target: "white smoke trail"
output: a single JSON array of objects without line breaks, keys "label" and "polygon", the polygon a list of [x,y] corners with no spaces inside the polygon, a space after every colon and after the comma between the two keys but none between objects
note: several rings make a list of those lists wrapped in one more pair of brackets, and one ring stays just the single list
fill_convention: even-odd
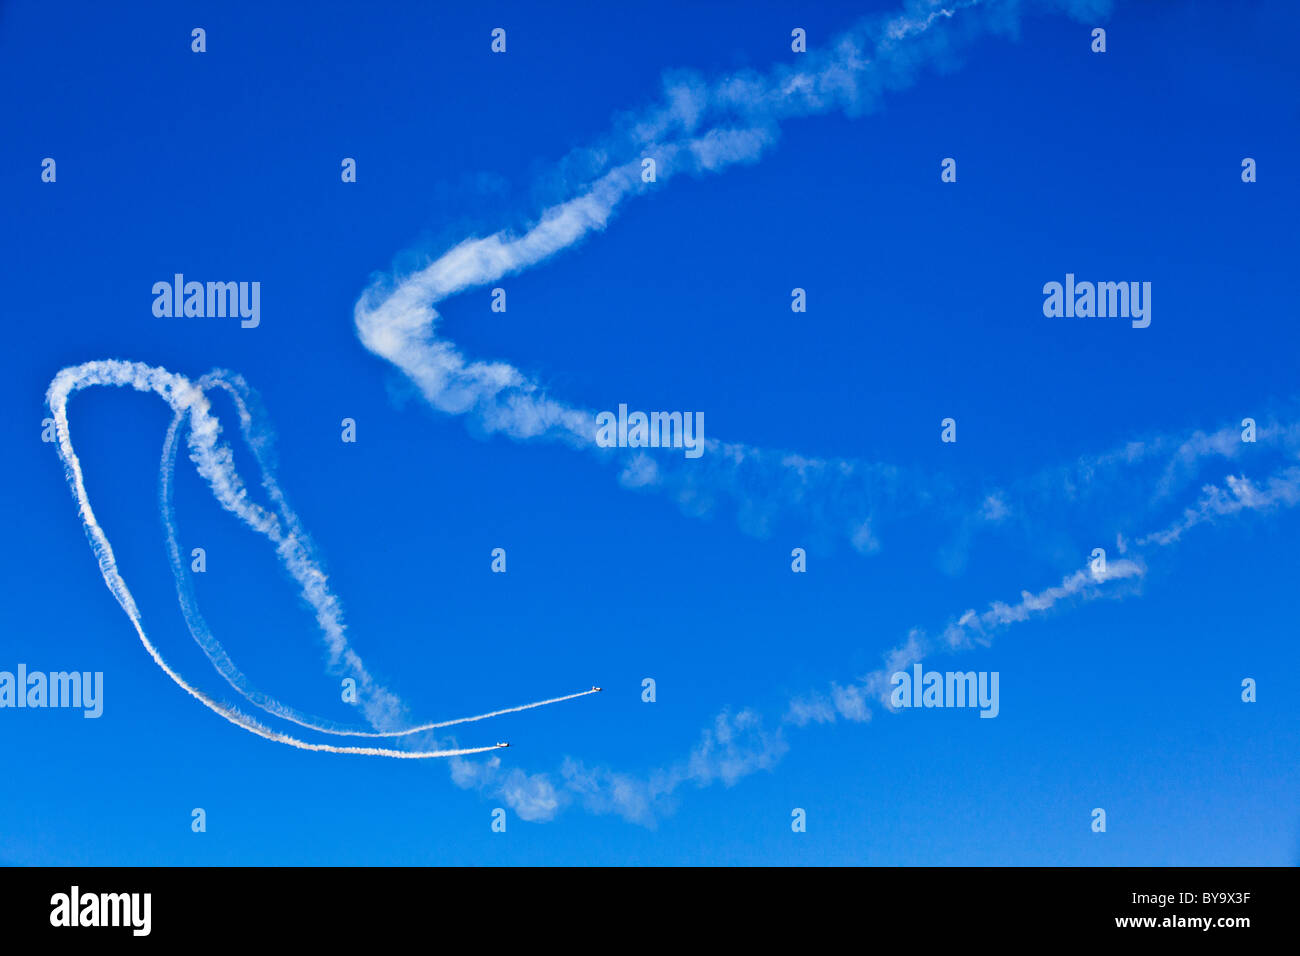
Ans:
[{"label": "white smoke trail", "polygon": [[912,630],[905,643],[886,653],[882,667],[847,686],[833,684],[829,693],[792,699],[784,721],[800,727],[809,722],[830,722],[839,717],[860,722],[870,719],[870,703],[874,698],[887,707],[891,676],[937,651],[956,652],[991,644],[995,635],[1007,627],[1046,613],[1064,601],[1092,601],[1102,596],[1104,586],[1111,582],[1140,580],[1146,573],[1146,564],[1137,558],[1124,558],[1107,563],[1103,568],[1083,567],[1063,577],[1061,583],[1036,592],[1022,590],[1018,603],[992,602],[983,613],[969,609],[945,627],[937,643],[918,630]]},{"label": "white smoke trail", "polygon": [[[993,601],[980,613],[971,608],[950,621],[935,639],[914,628],[903,643],[885,653],[879,668],[846,684],[832,683],[828,691],[793,697],[774,727],[768,727],[755,709],[719,713],[684,760],[642,775],[586,765],[567,757],[555,778],[546,773],[530,773],[518,768],[506,771],[497,757],[478,763],[451,761],[452,779],[462,787],[477,789],[504,800],[524,819],[545,822],[574,800],[593,813],[616,813],[628,821],[653,827],[659,815],[671,809],[675,793],[684,785],[705,786],[718,781],[729,786],[754,773],[772,768],[790,748],[784,729],[847,721],[859,724],[870,720],[876,704],[890,711],[889,690],[891,676],[936,653],[954,653],[987,646],[1005,629],[1044,615],[1068,602],[1079,603],[1128,594],[1147,576],[1147,562],[1135,555],[1108,562],[1103,570],[1084,567],[1064,576],[1059,583],[1036,592],[1022,591],[1018,602]],[[1228,492],[1213,483],[1205,486],[1197,503],[1164,528],[1137,539],[1163,549],[1180,543],[1187,530],[1220,519],[1252,513],[1265,514],[1300,505],[1300,468],[1285,463],[1259,483],[1239,475],[1226,478]],[[1214,437],[1218,432],[1180,441],[1158,439],[1154,444],[1161,449],[1175,444],[1180,468],[1191,468],[1200,457],[1189,450],[1211,448],[1215,457],[1236,457],[1242,442],[1233,447]],[[1294,435],[1295,426],[1273,427],[1274,437]],[[1164,477],[1157,481],[1157,499],[1164,498]],[[1296,447],[1287,439],[1286,457],[1296,457]]]},{"label": "white smoke trail", "polygon": [[[519,236],[507,231],[462,241],[412,276],[379,278],[360,296],[353,313],[360,342],[401,370],[435,409],[453,415],[469,414],[478,427],[519,439],[547,438],[606,455],[615,454],[595,446],[594,413],[550,396],[541,384],[506,362],[469,361],[450,340],[439,337],[437,304],[455,294],[537,265],[607,226],[625,200],[653,188],[642,180],[642,157],[656,160],[655,189],[677,174],[702,175],[756,160],[778,139],[782,121],[840,110],[856,115],[871,109],[885,92],[909,87],[922,67],[940,61],[981,32],[1009,32],[1015,29],[1023,5],[1017,0],[913,0],[899,16],[861,22],[821,47],[795,58],[801,65],[780,65],[765,74],[742,72],[711,82],[682,72],[666,77],[663,100],[655,107],[621,120],[605,141],[578,154],[580,164],[591,168],[570,197],[549,207]],[[708,503],[719,494],[736,498],[744,524],[762,534],[770,513],[792,499],[816,502],[811,509],[861,552],[875,550],[872,509],[887,503],[912,511],[945,499],[942,490],[933,497],[895,468],[865,462],[821,461],[707,438],[705,456],[688,465],[660,462],[643,453],[632,454],[620,478],[626,486],[667,490],[684,504]],[[1107,0],[1041,0],[1035,5],[1095,17],[1108,9]]]},{"label": "white smoke trail", "polygon": [[1251,510],[1265,511],[1283,507],[1291,507],[1300,502],[1300,466],[1289,466],[1278,471],[1267,479],[1261,488],[1243,475],[1228,475],[1225,480],[1227,491],[1215,485],[1208,484],[1202,488],[1202,496],[1194,506],[1185,510],[1183,516],[1168,527],[1138,539],[1138,545],[1153,543],[1164,546],[1177,542],[1188,529],[1217,518]]},{"label": "white smoke trail", "polygon": [[1066,600],[1091,601],[1102,596],[1108,583],[1141,580],[1146,568],[1139,560],[1123,559],[1108,564],[1104,572],[1085,567],[1065,576],[1060,584],[1035,592],[1023,591],[1017,603],[994,602],[983,612],[967,611],[943,631],[942,649],[915,629],[904,644],[886,654],[881,669],[847,685],[832,684],[830,691],[791,699],[783,716],[771,727],[754,708],[719,712],[701,734],[697,744],[684,759],[641,776],[599,767],[593,768],[569,757],[561,766],[558,783],[548,774],[503,769],[499,757],[477,763],[451,761],[452,780],[462,787],[483,790],[507,802],[521,818],[534,821],[550,820],[565,804],[576,800],[593,813],[616,813],[631,822],[654,826],[658,815],[668,809],[676,792],[685,785],[701,787],[719,782],[728,787],[757,772],[772,769],[790,749],[785,728],[832,723],[840,719],[861,723],[870,720],[874,701],[888,708],[889,677],[938,650],[958,651],[989,643],[1000,630],[1044,614]]},{"label": "white smoke trail", "polygon": [[[689,77],[668,82],[665,104],[634,120],[618,145],[629,157],[589,182],[578,195],[545,210],[536,224],[518,237],[505,232],[460,243],[422,270],[389,287],[387,280],[372,285],[357,303],[354,314],[358,335],[367,348],[403,369],[434,407],[453,414],[475,411],[488,431],[500,430],[515,437],[559,436],[583,446],[593,444],[592,414],[547,397],[540,386],[506,363],[467,362],[452,344],[436,337],[437,303],[467,288],[482,285],[543,261],[605,227],[624,199],[647,190],[641,178],[641,155],[654,157],[659,183],[680,172],[702,173],[757,159],[774,140],[778,120],[843,108],[862,108],[868,79],[903,81],[915,54],[901,42],[924,33],[938,17],[950,18],[955,10],[976,6],[980,0],[966,0],[946,9],[927,3],[928,12],[902,16],[886,23],[870,59],[863,50],[865,29],[852,30],[831,44],[829,53],[809,53],[810,69],[779,68],[767,77],[739,74],[710,85]],[[704,120],[715,119],[715,125],[701,129]],[[615,150],[608,146],[597,150],[602,156]]]},{"label": "white smoke trail", "polygon": [[[233,464],[231,450],[219,441],[221,426],[211,411],[204,387],[168,371],[138,363],[110,360],[91,362],[59,371],[45,396],[56,427],[59,455],[105,582],[132,623],[149,655],[175,683],[210,709],[241,728],[269,740],[305,750],[411,759],[462,756],[496,750],[497,746],[417,751],[367,747],[344,747],[306,742],[273,730],[201,692],[168,665],[146,634],[139,609],[117,566],[112,547],[95,516],[86,490],[81,465],[73,447],[66,406],[71,394],[91,386],[126,386],[161,396],[175,412],[162,462],[161,497],[174,570],[180,564],[171,512],[171,485],[177,429],[182,420],[188,426],[190,457],[223,506],[274,542],[283,561],[316,611],[335,660],[344,660],[364,681],[382,708],[371,711],[373,719],[384,719],[400,705],[395,696],[375,684],[345,640],[338,603],[326,586],[324,575],[312,560],[306,540],[255,443],[265,485],[282,512],[275,516],[251,500]],[[428,724],[391,733],[373,733],[316,726],[297,712],[251,687],[198,616],[190,591],[183,589],[182,606],[197,641],[219,672],[245,697],[268,712],[323,732],[371,737],[400,736],[527,709],[587,695],[595,690],[459,719]],[[247,406],[240,402],[241,416],[247,416]],[[244,434],[252,435],[250,422]]]},{"label": "white smoke trail", "polygon": [[[1022,591],[1019,603],[993,602],[983,613],[969,609],[945,627],[937,642],[916,629],[908,635],[906,642],[886,653],[883,666],[847,688],[833,685],[829,696],[816,694],[792,700],[785,721],[800,726],[810,722],[830,722],[839,717],[857,721],[869,719],[868,701],[873,698],[888,706],[888,685],[891,675],[935,652],[956,652],[990,644],[996,632],[1039,615],[1068,600],[1089,601],[1102,596],[1104,587],[1111,582],[1138,582],[1146,575],[1147,564],[1140,556],[1134,555],[1107,562],[1101,568],[1084,567],[1064,577],[1061,584],[1036,593]],[[1137,538],[1137,546],[1149,544],[1164,548],[1177,544],[1187,530],[1217,518],[1252,512],[1269,512],[1300,505],[1300,467],[1287,464],[1276,469],[1260,486],[1243,476],[1227,476],[1228,493],[1214,484],[1205,485],[1196,506],[1184,509],[1183,516],[1165,528]],[[1201,434],[1180,444],[1177,459],[1184,467],[1191,467],[1190,447],[1214,448],[1218,454],[1231,458],[1243,444],[1238,434],[1235,447]],[[1162,496],[1166,480],[1162,478],[1156,494]],[[1281,432],[1289,436],[1294,429],[1285,427]],[[1128,546],[1121,544],[1121,553],[1127,552]]]},{"label": "white smoke trail", "polygon": [[[911,630],[905,642],[884,654],[882,667],[845,685],[833,683],[829,690],[792,698],[774,727],[767,726],[759,712],[751,708],[717,714],[685,759],[640,776],[565,758],[556,780],[548,773],[529,773],[517,767],[506,771],[497,757],[478,763],[451,761],[452,780],[462,787],[479,790],[506,801],[522,819],[540,822],[552,819],[565,805],[576,801],[593,814],[617,813],[627,821],[653,827],[661,814],[671,809],[676,792],[685,785],[704,787],[719,781],[727,787],[756,772],[772,769],[791,747],[785,729],[845,720],[856,723],[870,721],[875,704],[893,710],[888,698],[891,676],[934,653],[951,653],[988,646],[1002,630],[1046,614],[1066,602],[1089,602],[1105,596],[1120,597],[1113,587],[1138,584],[1146,575],[1146,562],[1135,556],[1108,562],[1103,569],[1084,567],[1064,576],[1060,583],[1035,592],[1022,591],[1018,602],[992,601],[984,611],[967,610],[944,627],[937,642],[918,629]],[[1300,504],[1300,474],[1294,466],[1282,467],[1264,482],[1264,491],[1245,478],[1230,478],[1231,497],[1215,486],[1207,486],[1200,501],[1171,526],[1143,538],[1162,547],[1176,544],[1186,530],[1216,517],[1235,516],[1249,511],[1268,512]]]},{"label": "white smoke trail", "polygon": [[[846,684],[832,683],[827,691],[790,698],[776,724],[765,723],[757,710],[721,711],[703,731],[696,746],[682,760],[644,774],[626,773],[565,758],[556,775],[504,768],[498,757],[475,763],[451,760],[452,779],[458,786],[483,791],[509,804],[521,818],[544,822],[575,801],[594,813],[615,813],[631,822],[653,827],[659,816],[671,810],[676,793],[684,786],[703,787],[716,782],[729,786],[759,771],[772,769],[790,747],[786,729],[844,721],[855,723],[869,722],[876,706],[892,711],[888,688],[893,674],[934,655],[990,646],[1001,632],[1061,607],[1134,593],[1147,575],[1147,560],[1131,552],[1122,535],[1116,543],[1123,556],[1096,568],[1090,565],[1063,576],[1060,583],[1034,592],[1022,591],[1018,601],[993,601],[983,611],[965,610],[933,637],[915,627],[903,643],[886,652],[879,668]],[[1138,537],[1138,544],[1164,549],[1178,544],[1191,529],[1222,519],[1238,518],[1249,513],[1265,515],[1300,505],[1300,468],[1289,462],[1298,456],[1295,425],[1271,424],[1259,433],[1284,460],[1261,480],[1230,474],[1223,485],[1205,484],[1196,503],[1165,527]],[[1068,468],[1041,472],[1030,484],[1075,472],[1096,475],[1116,462],[1154,456],[1157,466],[1171,453],[1172,466],[1158,467],[1152,478],[1154,506],[1164,503],[1174,466],[1183,474],[1178,484],[1185,484],[1208,460],[1235,459],[1246,450],[1266,451],[1245,441],[1233,427],[1183,438],[1168,437],[1127,445],[1122,454],[1110,453],[1080,460]]]}]

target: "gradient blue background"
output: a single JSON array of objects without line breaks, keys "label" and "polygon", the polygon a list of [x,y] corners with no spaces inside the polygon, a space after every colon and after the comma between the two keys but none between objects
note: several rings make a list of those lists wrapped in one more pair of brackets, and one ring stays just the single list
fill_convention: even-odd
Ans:
[{"label": "gradient blue background", "polygon": [[[916,625],[934,632],[965,609],[1058,583],[1098,541],[1044,526],[1040,547],[977,541],[958,569],[943,560],[944,534],[885,529],[877,555],[812,540],[796,513],[764,539],[744,534],[727,508],[701,521],[661,497],[622,490],[611,470],[565,448],[474,437],[461,421],[433,414],[354,337],[351,306],[372,275],[529,218],[553,199],[546,176],[569,150],[599,138],[615,112],[652,103],[666,67],[717,73],[789,60],[789,29],[804,26],[814,46],[867,13],[895,6],[864,4],[533,5],[286,5],[9,3],[0,10],[4,286],[8,303],[2,393],[0,668],[105,671],[106,715],[92,722],[75,711],[0,711],[0,861],[19,864],[461,863],[1292,864],[1300,857],[1300,743],[1293,513],[1222,523],[1161,554],[1138,597],[1079,605],[1009,631],[990,649],[928,664],[1001,672],[1001,717],[979,721],[971,711],[877,714],[872,723],[791,731],[787,757],[732,787],[684,788],[654,829],[570,807],[554,821],[488,829],[496,799],[454,787],[442,762],[371,760],[296,752],[241,733],[183,695],[150,662],[96,570],[53,448],[39,441],[45,386],[60,367],[102,357],[137,359],[195,377],[217,365],[241,372],[260,393],[278,437],[281,483],[326,560],[357,650],[419,717],[445,717],[603,684],[604,694],[464,730],[463,744],[511,740],[504,763],[552,773],[566,755],[637,774],[684,757],[720,708],[752,706],[775,720],[788,697],[867,672]],[[474,357],[507,359],[581,406],[704,409],[708,435],[830,457],[879,458],[989,488],[1145,434],[1220,427],[1294,396],[1298,7],[1294,3],[1119,3],[1104,57],[1089,53],[1089,23],[1031,16],[1017,41],[991,37],[863,118],[830,115],[792,122],[761,163],[671,184],[624,207],[607,232],[507,282],[509,312],[490,313],[484,288],[445,303],[446,333]],[[346,719],[310,618],[264,544],[242,531],[183,467],[176,492],[183,546],[208,548],[197,595],[214,630],[254,682],[301,708]],[[70,418],[93,501],[157,643],[185,674],[218,689],[178,613],[156,507],[158,457],[170,412],[153,396],[97,389],[73,399]],[[1040,287],[1066,273],[1154,282],[1153,326],[1043,319]],[[172,276],[262,281],[262,324],[153,318],[150,286]],[[789,573],[792,546],[812,548],[808,575]],[[959,418],[958,445],[938,443],[939,419]],[[490,549],[508,548],[509,574],[488,573]],[[958,185],[938,182],[943,156],[959,158]],[[488,32],[508,28],[509,54],[490,55]],[[1259,704],[1238,701],[1242,676],[1259,680]],[[809,313],[789,312],[791,287],[809,289]],[[339,183],[341,157],[358,159],[359,183]],[[1241,157],[1258,159],[1260,182],[1240,183]],[[359,421],[358,444],[338,441],[343,416]],[[207,28],[208,53],[189,52],[191,27]],[[1089,832],[1092,807],[1108,809],[1109,832]],[[42,157],[58,159],[58,183],[40,183]],[[208,833],[190,832],[190,808],[207,809]],[[658,680],[658,703],[640,703],[642,677]],[[808,833],[790,833],[794,806],[808,809]]]}]

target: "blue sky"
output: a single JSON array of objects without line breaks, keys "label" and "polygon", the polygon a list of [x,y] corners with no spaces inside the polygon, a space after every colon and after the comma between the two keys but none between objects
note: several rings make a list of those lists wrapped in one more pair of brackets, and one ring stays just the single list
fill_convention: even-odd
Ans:
[{"label": "blue sky", "polygon": [[[1263,486],[1294,459],[1296,186],[1286,166],[1296,147],[1291,3],[1118,3],[1110,14],[1074,19],[1029,3],[1016,35],[941,22],[953,46],[871,109],[788,118],[756,161],[668,178],[620,204],[606,227],[528,268],[438,302],[438,334],[469,358],[505,362],[573,409],[703,410],[708,438],[834,462],[888,463],[893,491],[814,481],[794,494],[778,453],[728,489],[669,449],[654,459],[712,503],[681,506],[674,488],[625,488],[626,451],[604,456],[548,439],[516,440],[430,406],[405,374],[359,342],[352,309],[377,274],[409,275],[466,239],[525,232],[545,210],[583,193],[583,146],[619,143],[617,116],[654,110],[667,71],[690,69],[701,81],[798,64],[789,30],[808,30],[810,56],[867,15],[894,16],[896,3],[669,6],[622,15],[596,3],[543,12],[529,5],[312,7],[8,5],[0,13],[6,278],[12,304],[3,398],[5,547],[1,550],[0,669],[103,671],[105,713],[0,709],[11,786],[0,792],[0,860],[21,864],[692,864],[1294,864],[1300,856],[1294,509],[1252,506],[1196,524],[1171,545],[1136,546],[1237,475]],[[53,446],[39,441],[46,388],[59,369],[98,359],[138,360],[191,378],[226,367],[255,387],[276,440],[278,480],[311,538],[365,666],[423,721],[479,712],[602,685],[603,694],[454,729],[461,747],[510,740],[510,750],[465,759],[481,786],[457,786],[446,762],[304,753],[244,734],[182,693],[148,658],[98,571]],[[304,711],[357,724],[326,664],[314,618],[269,546],[223,511],[182,455],[175,491],[179,541],[209,554],[194,591],[211,629],[254,684]],[[176,598],[157,506],[159,455],[171,413],[155,396],[94,388],[72,397],[68,413],[91,500],[153,639],[171,664],[211,694],[236,702],[190,638]],[[990,646],[926,655],[926,668],[1000,672],[1000,714],[920,709],[797,727],[788,708],[870,675],[917,628],[934,640],[966,611],[1061,585],[1098,546],[1143,570],[989,634]],[[573,767],[605,796],[688,762],[720,714],[760,718],[770,747],[740,748],[731,786],[709,758],[645,815],[583,797]],[[1041,286],[1065,276],[1153,283],[1152,324],[1044,317]],[[260,280],[262,324],[153,316],[151,286],[179,271],[196,280]],[[1202,454],[1194,436],[1232,434],[1247,415],[1284,437]],[[258,480],[225,399],[213,398],[242,473]],[[1135,441],[1146,450],[1132,465],[1100,462]],[[1088,51],[1092,26],[1107,28],[1107,53]],[[808,573],[791,573],[791,548],[808,549]],[[957,419],[958,442],[940,443],[940,419]],[[358,182],[340,182],[341,158],[357,158]],[[488,51],[496,26],[509,31],[506,55]],[[1242,157],[1258,160],[1259,182],[1240,181]],[[508,550],[508,573],[489,572],[494,547]],[[791,288],[807,289],[808,312],[790,312]],[[940,183],[939,160],[952,156],[959,181]],[[192,27],[207,29],[207,53],[190,52]],[[507,312],[489,310],[494,285],[508,290]],[[1240,701],[1242,678],[1258,681],[1258,703]],[[342,418],[357,420],[358,442],[340,442]],[[207,810],[207,833],[190,832],[192,808]],[[1090,831],[1092,808],[1107,809],[1107,833]],[[57,182],[40,182],[45,156],[57,159]],[[794,807],[807,810],[807,833],[790,831]],[[494,807],[507,809],[507,832],[490,830]],[[873,546],[852,545],[863,521]]]}]

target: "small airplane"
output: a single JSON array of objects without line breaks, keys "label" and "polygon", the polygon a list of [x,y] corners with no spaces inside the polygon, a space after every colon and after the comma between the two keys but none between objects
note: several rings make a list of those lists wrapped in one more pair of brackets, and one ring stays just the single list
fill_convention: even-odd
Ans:
[{"label": "small airplane", "polygon": [[511,745],[507,742],[498,742],[496,745],[497,748],[506,748]]},{"label": "small airplane", "polygon": [[603,689],[601,687],[593,685],[590,692],[599,692]]}]

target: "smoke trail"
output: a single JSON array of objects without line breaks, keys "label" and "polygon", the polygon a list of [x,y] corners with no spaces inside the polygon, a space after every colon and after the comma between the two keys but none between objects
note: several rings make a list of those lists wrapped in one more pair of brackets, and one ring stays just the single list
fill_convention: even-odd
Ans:
[{"label": "smoke trail", "polygon": [[[479,428],[521,440],[547,438],[610,457],[615,453],[595,446],[594,413],[550,396],[541,384],[508,363],[468,360],[451,341],[439,337],[437,302],[536,265],[606,227],[625,200],[652,188],[642,180],[642,156],[656,160],[656,188],[678,174],[701,175],[756,161],[777,141],[783,121],[841,110],[854,116],[871,110],[885,93],[911,86],[922,67],[943,61],[982,33],[1014,31],[1022,5],[1014,0],[928,0],[910,3],[900,16],[862,21],[825,45],[796,58],[804,66],[780,65],[765,74],[746,71],[709,82],[690,72],[667,75],[660,104],[621,120],[603,142],[577,153],[571,164],[589,168],[569,198],[545,209],[535,223],[519,235],[506,231],[463,241],[411,276],[378,278],[362,295],[354,307],[355,328],[364,347],[400,368],[434,409],[453,415],[470,415]],[[707,508],[717,495],[734,498],[746,528],[763,534],[771,513],[793,501],[813,503],[810,509],[862,553],[876,549],[872,512],[887,504],[897,513],[914,513],[950,498],[941,488],[931,495],[920,480],[889,466],[866,462],[816,461],[797,455],[706,439],[707,454],[689,465],[662,463],[640,452],[630,456],[620,477],[625,486],[666,490],[685,506]],[[1039,6],[1065,9],[1079,16],[1103,13],[1110,4],[1097,2],[1039,2]]]},{"label": "smoke trail", "polygon": [[[727,787],[754,773],[772,768],[790,749],[785,729],[845,720],[857,723],[869,721],[876,703],[892,711],[888,697],[891,676],[934,653],[952,653],[990,645],[999,632],[1045,614],[1067,602],[1079,603],[1127,593],[1144,579],[1148,569],[1145,561],[1136,555],[1109,562],[1102,568],[1084,567],[1064,576],[1059,583],[1036,592],[1022,591],[1018,602],[992,601],[982,613],[969,609],[945,625],[936,641],[914,628],[902,644],[885,653],[880,668],[847,684],[832,683],[829,690],[791,698],[774,728],[753,708],[716,714],[686,758],[640,776],[565,758],[555,779],[548,773],[529,773],[519,768],[504,770],[498,757],[479,763],[451,760],[452,781],[464,788],[481,790],[506,801],[522,819],[539,822],[551,819],[566,805],[576,801],[593,814],[615,813],[632,822],[653,827],[659,815],[671,809],[676,792],[686,784],[701,787],[720,782]],[[1177,544],[1187,530],[1220,517],[1233,517],[1249,512],[1266,513],[1300,505],[1300,469],[1285,464],[1259,485],[1241,476],[1228,477],[1229,493],[1214,485],[1206,485],[1198,502],[1168,527],[1139,538],[1163,548]]]},{"label": "smoke trail", "polygon": [[[678,791],[684,786],[731,785],[752,774],[772,768],[791,747],[785,731],[844,720],[855,724],[870,721],[876,706],[893,711],[889,697],[891,676],[934,654],[955,653],[988,646],[1005,630],[1065,606],[1136,593],[1147,575],[1147,562],[1119,536],[1116,544],[1122,556],[1099,567],[1088,565],[1063,576],[1060,583],[1035,592],[1021,591],[1018,601],[993,601],[982,611],[968,610],[950,620],[932,637],[918,627],[910,630],[903,642],[884,653],[880,667],[847,683],[832,682],[827,690],[792,697],[774,724],[752,708],[717,713],[686,758],[640,775],[589,765],[567,757],[556,774],[504,768],[498,758],[476,763],[453,760],[450,767],[455,784],[503,799],[523,820],[551,820],[564,806],[576,802],[595,814],[614,813],[629,821],[653,827],[658,817],[672,809]],[[1297,426],[1272,423],[1258,433],[1283,460],[1260,480],[1230,473],[1221,485],[1206,482],[1194,504],[1160,529],[1137,537],[1137,545],[1163,549],[1179,544],[1190,530],[1220,519],[1239,518],[1250,513],[1265,515],[1300,506],[1300,468],[1292,463],[1299,456]],[[1179,485],[1190,482],[1207,461],[1234,460],[1246,449],[1266,450],[1244,442],[1233,427],[1183,438],[1163,437],[1126,445],[1122,451],[1083,458],[1065,468],[1047,469],[1027,481],[1030,490],[1041,491],[1053,478],[1103,475],[1114,467],[1148,459],[1155,467],[1147,506],[1164,506],[1175,470]],[[1081,492],[1058,480],[1055,491],[1071,496]]]},{"label": "smoke trail", "polygon": [[592,813],[615,813],[634,823],[653,826],[659,814],[669,808],[676,792],[686,784],[701,787],[720,782],[727,787],[759,771],[772,769],[790,749],[786,729],[845,721],[868,722],[876,699],[889,710],[888,689],[890,676],[940,649],[958,651],[989,643],[1000,630],[1046,613],[1066,600],[1091,601],[1101,597],[1110,582],[1136,581],[1145,576],[1145,566],[1138,560],[1123,559],[1109,564],[1104,572],[1085,567],[1065,576],[1060,584],[1035,592],[1023,591],[1017,604],[995,601],[983,612],[967,611],[944,629],[942,647],[931,643],[922,632],[913,629],[904,644],[886,653],[881,669],[846,685],[832,684],[829,692],[809,694],[789,700],[784,714],[771,726],[753,707],[717,713],[685,758],[641,776],[588,765],[567,757],[559,770],[559,784],[546,773],[529,774],[518,767],[505,772],[498,757],[478,763],[451,761],[452,780],[461,787],[486,791],[506,801],[522,819],[538,822],[552,819],[563,805],[576,800]]},{"label": "smoke trail", "polygon": [[[127,386],[161,396],[175,411],[162,458],[161,500],[174,572],[180,565],[171,508],[171,486],[178,429],[183,421],[188,428],[190,457],[223,506],[274,542],[283,561],[316,611],[335,661],[342,660],[362,679],[380,706],[369,711],[373,720],[384,720],[401,705],[394,695],[375,684],[345,640],[338,602],[327,588],[324,575],[312,560],[307,541],[269,471],[261,448],[241,396],[232,388],[240,402],[241,422],[263,469],[263,483],[282,513],[276,516],[251,500],[234,466],[230,449],[220,442],[220,424],[213,414],[204,388],[213,382],[192,383],[185,377],[139,363],[105,360],[60,370],[45,395],[57,430],[59,456],[105,582],[133,624],[144,647],[157,664],[182,689],[228,721],[263,738],[305,750],[411,759],[470,755],[495,750],[497,746],[439,750],[407,751],[370,747],[344,747],[306,742],[273,730],[200,691],[169,666],[147,636],[139,609],[117,566],[112,547],[94,515],[84,483],[82,469],[71,440],[66,403],[73,393],[97,385]],[[590,691],[460,719],[427,724],[393,733],[371,733],[313,724],[297,712],[252,687],[202,621],[189,588],[182,586],[182,606],[195,638],[219,672],[251,702],[273,714],[323,732],[371,737],[399,736],[541,706],[595,692]]]},{"label": "smoke trail", "polygon": [[1065,601],[1085,602],[1098,599],[1109,582],[1138,582],[1146,575],[1146,564],[1139,558],[1123,558],[1096,568],[1084,567],[1064,576],[1060,583],[1037,592],[1022,591],[1018,602],[993,601],[983,613],[970,609],[945,626],[938,641],[933,641],[918,629],[912,630],[903,644],[886,653],[882,667],[846,686],[832,684],[830,694],[814,694],[792,700],[783,721],[799,727],[811,722],[832,722],[838,717],[860,722],[871,718],[870,702],[875,699],[892,711],[888,699],[891,676],[937,652],[957,652],[991,644],[994,636],[1007,627],[1046,613]]}]

